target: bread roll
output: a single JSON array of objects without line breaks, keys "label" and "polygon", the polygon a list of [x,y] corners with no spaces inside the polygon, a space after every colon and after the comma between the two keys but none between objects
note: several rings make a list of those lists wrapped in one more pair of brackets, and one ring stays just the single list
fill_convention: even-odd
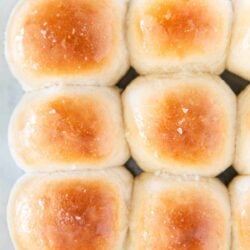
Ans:
[{"label": "bread roll", "polygon": [[244,176],[236,177],[230,185],[230,191],[231,201],[232,213],[233,221],[232,219],[233,227],[233,233],[232,250],[246,250],[250,249],[250,236],[249,232],[250,224],[250,177]]},{"label": "bread roll", "polygon": [[232,10],[231,1],[227,0],[162,0],[132,0],[131,3],[128,18],[128,42],[131,60],[132,64],[139,73],[143,74],[188,71],[199,71],[219,74],[225,69],[225,60],[230,36],[232,17]]},{"label": "bread roll", "polygon": [[127,137],[130,147],[132,155],[142,169],[146,171],[156,171],[160,170],[175,174],[195,174],[205,176],[215,176],[231,165],[233,160],[234,148],[236,105],[235,96],[228,86],[218,77],[202,74],[198,75],[186,74],[177,74],[179,75],[139,77],[128,87],[123,95],[123,101],[127,131]]},{"label": "bread roll", "polygon": [[22,250],[33,249],[53,250],[57,249],[64,250],[81,250],[85,249],[106,250],[123,250],[128,224],[128,209],[131,193],[132,177],[125,169],[120,168],[103,171],[92,171],[46,174],[34,174],[26,175],[19,180],[13,189],[10,198],[8,206],[8,218],[9,230],[16,250]]},{"label": "bread roll", "polygon": [[249,143],[250,137],[250,88],[249,86],[239,95],[238,100],[238,118],[237,122],[238,124],[237,128],[236,145],[236,151],[234,165],[238,173],[243,174],[250,174],[250,141]]},{"label": "bread roll", "polygon": [[10,18],[7,30],[6,43],[6,54],[8,62],[14,74],[22,84],[24,90],[36,89],[56,84],[65,85],[71,84],[100,85],[114,85],[125,73],[129,66],[127,49],[125,45],[124,30],[124,22],[126,11],[126,0],[27,0],[20,0],[14,10]]},{"label": "bread roll", "polygon": [[119,93],[117,89],[108,88],[72,86],[62,87],[57,86],[37,91],[26,93],[14,112],[10,122],[9,133],[9,145],[13,156],[19,166],[26,171],[44,171],[69,170],[87,168],[97,168],[110,167],[124,164],[129,157],[129,151],[125,140],[121,110],[121,106]]},{"label": "bread roll", "polygon": [[143,249],[152,250],[160,249],[187,250],[229,250],[230,244],[230,206],[226,188],[216,179],[201,179],[194,177],[179,177],[160,175],[144,174],[136,180],[133,195],[129,235],[129,250],[139,250]]},{"label": "bread roll", "polygon": [[233,0],[234,10],[234,23],[232,32],[232,36],[227,65],[228,70],[250,81],[250,66],[249,62],[250,52],[250,18],[249,14],[250,8],[250,1],[246,0]]}]

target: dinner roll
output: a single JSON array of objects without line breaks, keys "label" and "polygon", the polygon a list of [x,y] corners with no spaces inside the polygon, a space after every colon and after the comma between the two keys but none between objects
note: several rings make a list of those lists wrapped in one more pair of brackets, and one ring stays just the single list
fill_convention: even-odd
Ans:
[{"label": "dinner roll", "polygon": [[19,180],[13,189],[10,198],[8,206],[8,221],[10,234],[16,250],[25,250],[29,249],[36,250],[40,249],[47,250],[88,250],[123,250],[128,224],[128,209],[131,192],[132,177],[125,169],[121,168],[102,171],[71,172],[67,173],[44,174],[40,175],[36,174],[26,175]]},{"label": "dinner roll", "polygon": [[241,174],[250,174],[250,120],[250,86],[249,86],[239,95],[238,102],[238,118],[237,122],[238,124],[237,128],[236,145],[236,151],[234,165],[235,169]]},{"label": "dinner roll", "polygon": [[231,44],[228,57],[227,64],[227,68],[232,72],[246,79],[250,80],[250,66],[249,62],[250,52],[250,18],[249,14],[250,10],[250,0],[233,0],[234,8],[234,22],[232,34]]},{"label": "dinner roll", "polygon": [[231,1],[227,0],[150,0],[132,0],[128,17],[128,43],[130,52],[131,62],[137,71],[142,74],[187,71],[199,71],[219,74],[225,69],[225,60],[230,36],[232,17],[232,10]]},{"label": "dinner roll", "polygon": [[235,96],[231,90],[219,77],[202,74],[198,75],[186,74],[177,74],[179,75],[159,76],[149,76],[137,78],[126,90],[123,96],[123,102],[125,113],[125,119],[127,130],[127,137],[131,150],[132,155],[142,169],[149,171],[161,170],[176,174],[195,174],[205,176],[215,176],[231,165],[233,160],[234,148],[236,105]]},{"label": "dinner roll", "polygon": [[135,185],[132,203],[132,212],[130,221],[129,240],[129,250],[139,250],[143,249],[152,250],[160,249],[177,250],[229,250],[230,244],[230,207],[227,190],[217,179],[201,179],[194,177],[179,177],[159,175],[144,174],[136,180]]},{"label": "dinner roll", "polygon": [[35,89],[56,84],[65,85],[71,84],[100,85],[114,85],[128,69],[128,54],[126,48],[124,34],[124,24],[127,5],[127,0],[23,0],[19,1],[10,18],[7,30],[6,43],[6,55],[10,66],[14,74],[22,84],[25,90]]},{"label": "dinner roll", "polygon": [[233,233],[232,250],[246,250],[250,249],[250,236],[249,232],[250,228],[250,177],[244,176],[236,177],[230,185],[230,191],[231,201],[232,213],[233,221],[232,219],[233,227]]},{"label": "dinner roll", "polygon": [[14,112],[10,122],[9,133],[9,145],[13,156],[19,166],[27,171],[44,171],[69,170],[87,168],[100,168],[121,165],[126,162],[129,157],[129,152],[125,139],[121,111],[120,97],[117,89],[113,89],[106,87],[100,88],[96,87],[66,86],[56,86],[47,89],[26,93]]}]

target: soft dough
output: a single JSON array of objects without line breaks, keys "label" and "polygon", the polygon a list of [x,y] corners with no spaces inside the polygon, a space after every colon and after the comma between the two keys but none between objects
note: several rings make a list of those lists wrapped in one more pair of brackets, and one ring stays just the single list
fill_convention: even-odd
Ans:
[{"label": "soft dough", "polygon": [[250,249],[250,238],[249,234],[250,222],[250,177],[246,176],[239,176],[234,179],[230,185],[229,189],[231,198],[232,220],[232,250],[246,250]]},{"label": "soft dough", "polygon": [[236,144],[236,151],[234,163],[234,166],[238,172],[238,173],[243,174],[250,174],[250,104],[249,106],[250,102],[249,103],[250,97],[250,88],[249,86],[239,95],[238,100],[238,116],[237,123]]},{"label": "soft dough", "polygon": [[169,172],[173,174],[195,174],[205,176],[215,176],[231,165],[233,161],[235,138],[236,106],[236,97],[227,84],[218,77],[204,74],[195,75],[182,73],[177,75],[140,77],[135,80],[128,86],[123,95],[123,103],[125,115],[126,132],[132,155],[142,169],[149,171],[155,171],[160,170]]},{"label": "soft dough", "polygon": [[231,43],[229,51],[229,54],[227,62],[227,69],[232,72],[250,81],[250,66],[249,62],[250,54],[250,18],[249,14],[250,10],[250,0],[233,0],[234,10],[234,22],[233,26]]},{"label": "soft dough", "polygon": [[152,250],[160,249],[187,250],[230,250],[230,238],[231,225],[229,197],[226,189],[217,179],[205,179],[197,177],[183,177],[160,175],[142,174],[135,182],[132,204],[132,212],[130,221],[129,238],[129,250],[139,250],[143,249]]},{"label": "soft dough", "polygon": [[125,242],[128,225],[128,211],[130,200],[132,181],[131,175],[124,168],[115,168],[104,171],[92,171],[44,174],[39,174],[25,175],[17,182],[12,191],[8,206],[8,223],[11,236],[16,250],[36,250],[40,249],[47,250],[57,249],[64,250],[123,250],[125,246]]},{"label": "soft dough", "polygon": [[9,144],[11,152],[18,165],[26,171],[44,171],[67,170],[75,170],[85,168],[99,168],[110,167],[124,164],[129,157],[128,147],[125,139],[121,109],[121,103],[118,89],[109,88],[75,86],[59,87],[58,86],[37,91],[26,93],[14,112],[9,125]]},{"label": "soft dough", "polygon": [[141,74],[160,73],[185,71],[204,72],[219,74],[224,70],[229,40],[231,34],[232,12],[231,1],[227,0],[131,0],[128,18],[128,42],[131,62],[135,69]]},{"label": "soft dough", "polygon": [[19,0],[10,18],[7,30],[6,39],[6,57],[11,69],[22,85],[25,90],[35,89],[56,84],[65,85],[71,84],[98,85],[114,85],[125,73],[129,66],[128,59],[128,55],[125,43],[124,32],[124,26],[127,4],[127,0]]}]

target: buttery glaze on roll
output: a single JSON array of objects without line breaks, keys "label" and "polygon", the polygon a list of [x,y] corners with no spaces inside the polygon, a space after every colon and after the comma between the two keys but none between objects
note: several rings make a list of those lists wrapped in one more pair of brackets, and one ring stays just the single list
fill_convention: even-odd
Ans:
[{"label": "buttery glaze on roll", "polygon": [[29,249],[38,250],[38,249],[49,250],[124,250],[125,239],[128,225],[128,208],[131,194],[132,178],[130,174],[123,168],[101,171],[87,171],[83,172],[28,175],[21,178],[15,186],[11,194],[8,206],[8,221],[10,233],[16,250],[25,250]]},{"label": "buttery glaze on roll", "polygon": [[109,88],[87,87],[71,87],[54,87],[34,92],[26,93],[14,112],[10,123],[9,132],[9,143],[12,154],[18,165],[26,171],[44,171],[65,170],[87,168],[97,168],[110,167],[124,164],[129,157],[128,147],[125,140],[121,110],[120,96],[118,90]]},{"label": "buttery glaze on roll", "polygon": [[232,220],[232,234],[233,238],[232,243],[232,250],[246,250],[250,249],[250,238],[249,234],[250,222],[250,177],[246,176],[239,176],[234,179],[230,185],[229,189],[231,198]]},{"label": "buttery glaze on roll", "polygon": [[117,81],[125,73],[128,68],[128,57],[125,44],[124,33],[124,22],[126,10],[126,0],[39,0],[35,1],[21,0],[17,5],[11,16],[7,30],[6,43],[6,53],[7,59],[12,70],[15,75],[21,82],[25,90],[35,89],[56,84],[60,84],[64,85],[73,83],[77,84],[96,85],[114,85]]},{"label": "buttery glaze on roll", "polygon": [[179,250],[229,250],[230,246],[230,207],[228,195],[226,188],[216,179],[205,179],[194,177],[179,177],[160,175],[143,174],[136,180],[133,195],[129,234],[129,250],[139,250],[143,249],[152,250],[168,249]]},{"label": "buttery glaze on roll", "polygon": [[232,17],[232,10],[231,1],[225,0],[211,0],[207,1],[201,0],[132,0],[130,6],[128,17],[128,42],[131,60],[131,63],[140,74],[163,73],[185,71],[206,72],[220,74],[224,69],[227,50],[230,36]]},{"label": "buttery glaze on roll", "polygon": [[243,175],[247,174],[248,176],[250,173],[250,100],[250,88],[249,86],[239,95],[238,100],[238,113],[236,141],[236,151],[234,163],[234,166],[238,173]]},{"label": "buttery glaze on roll", "polygon": [[224,170],[232,164],[234,151],[235,124],[236,116],[236,100],[235,96],[228,86],[218,77],[203,74],[199,75],[179,74],[179,75],[139,77],[126,89],[123,98],[127,136],[132,155],[142,169],[149,171],[163,170],[175,174],[196,174],[204,176],[215,176]]},{"label": "buttery glaze on roll", "polygon": [[232,72],[250,81],[250,66],[249,62],[250,54],[250,18],[249,14],[250,10],[250,2],[247,0],[233,0],[234,10],[234,22],[232,32],[232,36],[230,48],[227,63],[227,69]]}]

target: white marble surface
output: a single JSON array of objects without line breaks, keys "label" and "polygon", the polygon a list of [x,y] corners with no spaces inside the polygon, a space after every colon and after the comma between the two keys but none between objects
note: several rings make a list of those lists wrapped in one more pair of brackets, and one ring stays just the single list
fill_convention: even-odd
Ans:
[{"label": "white marble surface", "polygon": [[10,190],[13,185],[20,175],[22,175],[22,171],[17,168],[9,153],[7,142],[7,138],[8,124],[10,116],[14,108],[17,104],[23,93],[20,86],[11,74],[6,63],[4,56],[4,34],[6,26],[7,21],[11,11],[17,0],[0,0],[0,68],[0,250],[13,250],[14,248],[9,237],[6,220],[6,207]]}]

